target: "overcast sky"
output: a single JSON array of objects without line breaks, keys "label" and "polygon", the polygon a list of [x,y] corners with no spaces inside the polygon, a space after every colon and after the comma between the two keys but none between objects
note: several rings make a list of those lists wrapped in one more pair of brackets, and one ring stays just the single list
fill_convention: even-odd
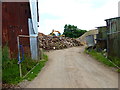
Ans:
[{"label": "overcast sky", "polygon": [[118,3],[120,0],[39,0],[39,13],[40,17],[39,28],[39,32],[41,32],[45,34],[49,34],[52,30],[53,29],[58,30],[62,33],[64,29],[64,25],[67,24],[75,25],[76,26],[80,29],[88,30],[95,29],[95,27],[101,26],[105,26],[106,24],[105,19],[116,17],[118,16]]}]

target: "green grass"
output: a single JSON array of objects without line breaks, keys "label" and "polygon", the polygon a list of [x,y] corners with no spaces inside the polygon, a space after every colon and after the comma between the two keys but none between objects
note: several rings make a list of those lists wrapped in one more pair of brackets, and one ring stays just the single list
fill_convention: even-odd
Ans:
[{"label": "green grass", "polygon": [[9,59],[9,54],[7,45],[3,47],[2,50],[2,82],[5,83],[15,83],[19,82],[20,78],[19,75],[19,71],[17,63],[17,60],[13,59],[11,59],[13,60]]},{"label": "green grass", "polygon": [[2,62],[4,62],[8,60],[9,60],[9,53],[7,45],[6,45],[2,48],[1,52],[2,50]]},{"label": "green grass", "polygon": [[119,68],[120,66],[120,58],[114,57],[108,57],[111,61],[115,63]]},{"label": "green grass", "polygon": [[2,66],[2,82],[4,83],[15,84],[19,82],[20,82],[21,78],[19,76],[19,68],[17,62],[17,60],[7,60],[9,61],[4,61],[4,62]]},{"label": "green grass", "polygon": [[[3,83],[12,84],[17,84],[23,80],[25,79],[22,77],[21,79],[19,71],[19,65],[17,64],[18,60],[16,59],[10,59],[9,56],[8,49],[6,46],[3,48],[2,57],[2,81]],[[33,73],[32,74],[30,73],[24,78],[30,80],[31,80],[35,78],[39,72],[45,64],[45,63],[48,59],[47,55],[43,55],[43,59],[42,61],[38,60],[40,61],[32,60],[31,58],[25,57],[25,59],[21,64],[22,69],[22,73],[23,77],[25,75],[38,63],[39,63],[32,71]]]},{"label": "green grass", "polygon": [[31,58],[27,57],[25,59],[21,64],[22,72],[22,76],[26,75],[28,71],[29,71],[40,61],[36,60],[32,60]]},{"label": "green grass", "polygon": [[27,79],[29,81],[33,80],[38,74],[44,66],[46,62],[48,59],[47,55],[43,55],[44,59],[40,61],[36,67],[23,79]]},{"label": "green grass", "polygon": [[[26,74],[38,63],[38,65],[24,78],[20,78],[19,71],[19,67],[17,63],[17,60],[8,60],[7,62],[3,63],[3,67],[2,70],[3,68],[2,79],[3,83],[13,84],[17,84],[23,80],[25,79],[29,80],[33,80],[44,66],[46,62],[48,59],[47,55],[44,55],[43,58],[45,59],[38,61],[40,62],[35,63],[37,62],[34,62],[34,60],[30,61],[29,59],[29,64],[27,60],[22,63],[21,62],[22,68],[22,75],[24,76]],[[24,63],[27,62],[26,64]]]},{"label": "green grass", "polygon": [[[94,50],[89,50],[91,51],[85,50],[85,53],[89,54],[93,57],[100,62],[104,63],[106,65],[111,67],[115,67],[115,65],[114,65],[106,58],[102,55],[102,53],[97,52]],[[112,62],[119,66],[120,66],[120,60],[112,60]]]}]

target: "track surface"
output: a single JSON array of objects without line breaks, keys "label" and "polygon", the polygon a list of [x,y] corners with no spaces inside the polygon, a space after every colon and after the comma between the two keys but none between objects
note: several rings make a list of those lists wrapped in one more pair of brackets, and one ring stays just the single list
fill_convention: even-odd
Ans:
[{"label": "track surface", "polygon": [[90,57],[90,56],[83,53],[84,51],[84,47],[75,47],[71,48],[62,50],[51,51],[47,53],[48,57],[49,57],[49,61],[47,62],[45,66],[35,79],[29,83],[26,87],[27,88],[118,88],[118,73],[111,70],[112,69],[108,67]]}]

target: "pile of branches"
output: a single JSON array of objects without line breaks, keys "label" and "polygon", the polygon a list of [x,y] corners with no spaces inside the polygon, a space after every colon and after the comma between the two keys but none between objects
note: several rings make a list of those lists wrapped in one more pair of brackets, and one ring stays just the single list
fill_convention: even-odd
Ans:
[{"label": "pile of branches", "polygon": [[43,36],[39,36],[39,47],[44,49],[47,50],[57,50],[71,47],[82,46],[81,42],[75,39],[66,37],[55,37],[44,35]]}]

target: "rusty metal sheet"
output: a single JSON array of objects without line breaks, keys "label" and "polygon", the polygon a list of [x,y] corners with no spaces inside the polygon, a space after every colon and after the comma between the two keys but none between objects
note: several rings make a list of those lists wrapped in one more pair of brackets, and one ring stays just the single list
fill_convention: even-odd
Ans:
[{"label": "rusty metal sheet", "polygon": [[[7,42],[8,44],[8,46],[10,50],[10,54],[11,58],[14,57],[16,58],[17,56],[17,36],[20,35],[29,35],[28,24],[28,18],[30,18],[31,17],[30,10],[29,2],[3,2],[2,5],[2,39],[3,47]],[[21,43],[27,45],[25,44],[29,45],[29,38],[27,39],[23,39],[22,38]]]}]

